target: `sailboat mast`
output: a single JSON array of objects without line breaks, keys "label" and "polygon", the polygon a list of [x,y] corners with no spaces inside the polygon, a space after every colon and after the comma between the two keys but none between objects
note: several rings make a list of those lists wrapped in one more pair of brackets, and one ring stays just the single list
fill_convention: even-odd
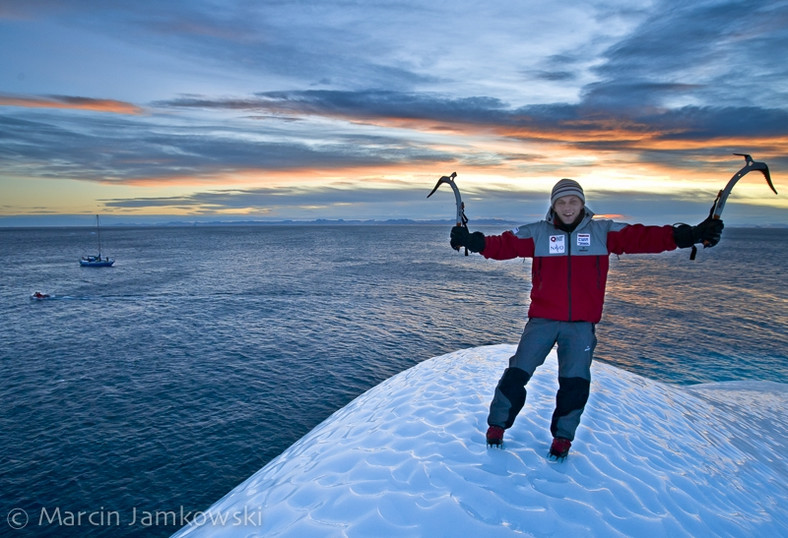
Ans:
[{"label": "sailboat mast", "polygon": [[97,213],[96,218],[97,233],[98,241],[98,258],[101,259],[101,242],[100,231],[99,220],[99,216]]}]

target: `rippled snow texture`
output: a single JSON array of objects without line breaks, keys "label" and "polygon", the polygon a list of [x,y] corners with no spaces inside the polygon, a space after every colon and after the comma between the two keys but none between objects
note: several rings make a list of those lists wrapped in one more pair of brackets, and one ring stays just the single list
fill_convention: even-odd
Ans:
[{"label": "rippled snow texture", "polygon": [[[593,367],[592,395],[568,460],[558,463],[546,459],[551,438],[548,429],[557,385],[554,353],[529,383],[527,405],[505,437],[504,450],[485,447],[486,410],[496,382],[515,347],[508,344],[463,350],[428,360],[380,384],[341,409],[194,520],[204,525],[183,528],[181,536],[545,536],[772,536],[788,534],[788,469],[786,465],[788,385],[763,382],[726,383],[683,387],[656,382],[598,362]],[[210,523],[225,517],[227,525]]]}]

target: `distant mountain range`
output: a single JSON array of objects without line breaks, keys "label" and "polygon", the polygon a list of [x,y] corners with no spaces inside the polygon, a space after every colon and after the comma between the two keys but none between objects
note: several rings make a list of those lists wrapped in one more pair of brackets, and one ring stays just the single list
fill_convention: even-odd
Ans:
[{"label": "distant mountain range", "polygon": [[[452,226],[455,221],[444,219],[423,220],[411,219],[325,219],[303,220],[286,219],[278,220],[211,220],[207,219],[190,220],[186,217],[182,218],[163,216],[144,217],[136,220],[132,217],[124,216],[102,215],[102,227],[180,227],[193,226],[197,227],[236,226],[311,226],[362,225],[366,226],[379,225],[439,225]],[[0,228],[70,227],[94,227],[94,215],[55,215],[23,216],[0,216]],[[478,218],[469,223],[471,228],[482,226],[498,226],[506,228],[535,220],[526,218],[518,221],[492,218]],[[787,224],[771,224],[762,226],[740,226],[744,228],[774,228],[781,229],[788,228]]]}]

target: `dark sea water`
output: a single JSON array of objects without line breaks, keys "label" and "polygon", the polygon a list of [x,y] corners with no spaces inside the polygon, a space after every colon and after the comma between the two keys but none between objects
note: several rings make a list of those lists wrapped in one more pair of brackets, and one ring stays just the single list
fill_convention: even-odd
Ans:
[{"label": "dark sea water", "polygon": [[[168,536],[237,485],[350,400],[387,378],[433,356],[472,346],[518,342],[528,304],[530,260],[495,262],[456,253],[448,247],[448,226],[419,225],[403,226],[297,226],[106,228],[102,234],[104,253],[117,258],[113,268],[80,268],[77,259],[95,248],[95,237],[90,229],[0,229],[0,296],[3,304],[0,343],[0,536]],[[647,377],[678,384],[751,379],[788,382],[788,296],[784,269],[788,263],[788,229],[726,229],[721,244],[690,261],[688,251],[612,258],[605,315],[599,327],[596,358]],[[28,296],[37,290],[54,295],[52,299],[33,302]],[[19,520],[23,509],[29,523],[21,530],[10,529]],[[481,228],[485,233],[500,233],[501,227]]]}]

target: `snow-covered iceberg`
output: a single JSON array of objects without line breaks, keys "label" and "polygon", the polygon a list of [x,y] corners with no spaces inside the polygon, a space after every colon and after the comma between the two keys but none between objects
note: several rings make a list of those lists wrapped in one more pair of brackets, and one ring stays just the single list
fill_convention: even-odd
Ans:
[{"label": "snow-covered iceberg", "polygon": [[788,536],[788,467],[785,457],[788,440],[788,385],[764,382],[739,382],[681,387],[653,381],[597,361],[593,366],[592,394],[569,457],[561,463],[546,459],[551,438],[548,430],[557,386],[554,351],[529,384],[527,405],[507,434],[503,450],[486,448],[484,436],[487,407],[495,385],[515,346],[499,345],[464,350],[430,359],[374,387],[337,412],[206,511],[199,514],[175,536],[357,536],[665,536]]}]

